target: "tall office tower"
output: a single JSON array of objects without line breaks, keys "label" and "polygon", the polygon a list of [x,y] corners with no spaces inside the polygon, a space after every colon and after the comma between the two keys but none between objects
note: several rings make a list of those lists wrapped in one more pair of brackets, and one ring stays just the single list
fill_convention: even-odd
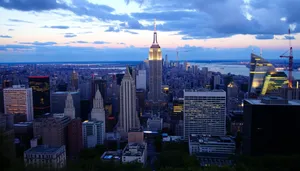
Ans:
[{"label": "tall office tower", "polygon": [[103,104],[103,99],[99,90],[99,88],[96,93],[95,97],[93,101],[93,107],[91,113],[91,119],[97,121],[102,121],[103,123],[104,132],[103,132],[105,135],[105,121],[106,117],[105,116],[105,112]]},{"label": "tall office tower", "polygon": [[66,116],[63,115],[65,114],[54,114],[53,117],[43,118],[40,119],[42,120],[36,120],[33,122],[40,122],[40,124],[36,124],[36,123],[33,124],[34,130],[38,129],[34,127],[38,127],[41,129],[38,131],[34,131],[34,136],[37,137],[41,137],[42,141],[44,145],[48,145],[54,147],[59,147],[67,144],[67,137],[68,127],[67,127],[70,122],[70,118]]},{"label": "tall office tower", "polygon": [[239,104],[240,104],[239,101],[238,97],[239,93],[239,89],[237,85],[233,82],[232,82],[228,84],[227,89],[227,111],[236,110]]},{"label": "tall office tower", "polygon": [[34,117],[35,118],[36,118],[46,113],[50,113],[50,85],[49,76],[30,76],[29,78],[28,76],[29,86],[31,88],[32,88],[33,99]]},{"label": "tall office tower", "polygon": [[67,98],[65,102],[64,115],[70,117],[68,118],[73,119],[77,118],[75,116],[75,110],[73,102],[72,96],[73,95],[69,94],[68,93]]},{"label": "tall office tower", "polygon": [[4,101],[3,92],[3,88],[0,88],[0,113],[4,113]]},{"label": "tall office tower", "polygon": [[136,128],[140,127],[140,125],[137,114],[136,107],[136,92],[135,83],[130,73],[128,66],[127,68],[121,84],[120,93],[120,109],[119,124],[119,128],[120,132],[127,136],[127,132],[132,128]]},{"label": "tall office tower", "polygon": [[138,115],[141,116],[143,115],[145,108],[145,97],[146,95],[145,90],[141,89],[137,89],[136,92],[136,94],[138,102],[137,109],[138,109],[137,112],[138,110]]},{"label": "tall office tower", "polygon": [[220,75],[214,75],[212,79],[213,83],[212,85],[212,89],[216,89],[219,87],[217,86],[221,84],[221,79]]},{"label": "tall office tower", "polygon": [[91,94],[92,92],[92,98],[95,98],[95,95],[98,89],[99,89],[101,94],[104,101],[103,101],[104,103],[107,99],[106,100],[107,96],[106,98],[107,94],[107,81],[101,78],[96,78],[94,79],[93,77],[92,84],[92,89]]},{"label": "tall office tower", "polygon": [[169,67],[168,55],[166,53],[165,58],[165,62],[164,63],[165,67]]},{"label": "tall office tower", "polygon": [[157,34],[156,29],[156,25],[154,22],[154,28],[153,43],[149,51],[149,59],[150,71],[149,78],[150,76],[149,87],[149,100],[153,102],[153,103],[157,103],[161,100],[162,92],[161,88],[162,84],[162,53],[159,45],[157,41]]},{"label": "tall office tower", "polygon": [[73,102],[73,106],[75,107],[75,118],[80,117],[80,92],[55,92],[51,94],[51,113],[64,113],[64,109],[66,105],[66,101],[68,94],[71,94]]},{"label": "tall office tower", "polygon": [[283,72],[269,72],[271,73],[267,73],[264,79],[263,87],[262,88],[261,95],[268,95],[279,96],[280,94],[280,88],[283,87],[288,87],[288,80],[287,75]]},{"label": "tall office tower", "polygon": [[249,85],[249,93],[253,93],[259,95],[260,95],[262,91],[265,78],[266,74],[269,72],[276,72],[275,68],[273,65],[263,58],[252,53],[251,56],[250,68]]},{"label": "tall office tower", "polygon": [[299,126],[300,118],[299,114],[300,108],[300,102],[296,100],[287,100],[277,97],[274,96],[270,97],[264,97],[260,100],[256,100],[250,99],[244,100],[244,108],[243,147],[243,153],[247,155],[285,155],[300,154],[300,149],[299,143],[300,135],[299,133],[300,129],[300,124]]},{"label": "tall office tower", "polygon": [[99,144],[104,144],[105,134],[103,134],[104,130],[103,122],[101,121],[85,121],[82,123],[82,127],[83,143],[84,148],[92,148]]},{"label": "tall office tower", "polygon": [[72,75],[71,82],[71,87],[72,85],[71,89],[74,91],[77,91],[78,89],[78,72],[77,74],[75,70],[73,70]]},{"label": "tall office tower", "polygon": [[222,90],[215,90],[209,91],[205,89],[198,90],[185,90],[184,93],[184,137],[186,141],[191,134],[197,134],[201,135],[203,134],[217,136],[222,136],[226,134],[226,92]]},{"label": "tall office tower", "polygon": [[82,122],[80,118],[75,118],[77,119],[72,119],[70,123],[68,125],[68,143],[67,147],[68,155],[72,157],[78,156],[83,147],[83,143],[82,128]]},{"label": "tall office tower", "polygon": [[32,92],[32,88],[25,88],[24,86],[16,85],[11,88],[8,88],[4,89],[4,110],[5,114],[26,114],[27,118],[27,121],[30,121],[34,119],[33,116],[33,109]]},{"label": "tall office tower", "polygon": [[138,74],[136,78],[136,88],[138,89],[142,89],[146,91],[146,85],[147,87],[146,82],[146,70],[138,70]]},{"label": "tall office tower", "polygon": [[82,83],[79,85],[80,93],[81,100],[90,100],[91,98],[91,82],[89,81],[87,82]]}]

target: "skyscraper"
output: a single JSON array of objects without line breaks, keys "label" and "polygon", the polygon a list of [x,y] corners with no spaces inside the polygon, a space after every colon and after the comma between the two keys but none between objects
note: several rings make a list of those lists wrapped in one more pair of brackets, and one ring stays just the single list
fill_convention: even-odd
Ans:
[{"label": "skyscraper", "polygon": [[136,92],[135,83],[131,75],[128,67],[127,66],[125,74],[122,80],[120,90],[120,110],[119,125],[119,129],[121,133],[125,136],[126,136],[128,131],[132,128],[136,128],[140,127],[140,125],[137,114],[136,107]]},{"label": "skyscraper", "polygon": [[146,70],[138,70],[138,75],[136,77],[136,87],[137,89],[141,89],[146,90],[146,85],[147,87],[146,82]]},{"label": "skyscraper", "polygon": [[101,78],[96,78],[92,80],[92,89],[91,94],[92,92],[92,98],[94,98],[98,89],[99,89],[103,99],[105,101],[107,97],[106,98],[107,94],[107,81]]},{"label": "skyscraper", "polygon": [[26,114],[27,118],[27,121],[30,121],[34,119],[33,116],[33,108],[32,93],[32,89],[30,88],[25,88],[24,86],[16,85],[11,88],[7,88],[3,90],[4,98],[4,110],[5,114]]},{"label": "skyscraper", "polygon": [[82,127],[82,122],[80,118],[78,118],[71,120],[71,121],[68,125],[68,146],[67,144],[68,152],[69,156],[76,156],[79,154],[83,147]]},{"label": "skyscraper", "polygon": [[153,43],[149,51],[149,60],[150,70],[149,79],[150,77],[149,86],[149,100],[153,102],[153,103],[157,103],[161,100],[162,96],[162,92],[161,88],[162,84],[162,53],[159,45],[157,39],[156,25],[154,22],[154,28]]},{"label": "skyscraper", "polygon": [[299,132],[300,130],[300,117],[299,113],[300,109],[300,104],[299,100],[287,100],[277,97],[273,96],[271,97],[263,97],[261,100],[251,99],[244,100],[244,112],[243,143],[243,153],[247,155],[284,155],[299,154],[300,152],[299,140],[300,136]]},{"label": "skyscraper", "polygon": [[71,87],[72,85],[71,89],[74,91],[77,91],[78,89],[78,72],[77,74],[75,70],[73,70],[72,75],[71,82]]},{"label": "skyscraper", "polygon": [[73,106],[75,107],[75,118],[80,117],[80,92],[55,92],[51,94],[51,113],[64,113],[64,109],[66,105],[65,103],[68,95],[71,94],[73,102]]},{"label": "skyscraper", "polygon": [[106,117],[105,116],[105,112],[103,104],[103,99],[99,90],[99,88],[96,92],[95,99],[94,97],[93,103],[93,107],[91,113],[91,119],[97,121],[101,121],[103,122],[103,126],[104,130],[103,135],[105,132],[105,121]]},{"label": "skyscraper", "polygon": [[75,115],[75,109],[73,103],[72,95],[69,93],[67,96],[67,98],[65,102],[64,115],[69,117],[71,120],[76,118]]},{"label": "skyscraper", "polygon": [[185,90],[184,93],[184,137],[186,141],[191,134],[198,134],[202,135],[203,134],[217,136],[222,136],[226,134],[226,95],[225,91],[221,90],[217,90],[209,91],[205,89],[198,90]]},{"label": "skyscraper", "polygon": [[103,134],[104,130],[103,122],[101,121],[84,121],[82,125],[83,137],[83,144],[85,148],[90,148],[94,147],[98,144],[103,144],[104,142],[105,134]]},{"label": "skyscraper", "polygon": [[35,118],[36,118],[46,113],[50,113],[50,85],[49,76],[30,76],[29,78],[28,76],[29,86],[31,88],[32,88],[33,99],[34,117]]}]

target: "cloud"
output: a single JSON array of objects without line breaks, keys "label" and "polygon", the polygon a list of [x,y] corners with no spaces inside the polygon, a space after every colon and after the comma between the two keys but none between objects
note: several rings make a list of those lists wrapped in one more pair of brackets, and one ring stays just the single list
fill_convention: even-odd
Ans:
[{"label": "cloud", "polygon": [[44,1],[38,0],[0,0],[0,6],[6,9],[11,9],[23,11],[41,11],[57,9],[62,9],[67,8],[67,5],[63,3],[58,3],[58,1],[54,0],[42,0]]},{"label": "cloud", "polygon": [[274,39],[274,35],[256,35],[255,38],[258,39]]},{"label": "cloud", "polygon": [[123,42],[118,42],[120,43],[116,43],[122,45],[127,45]]},{"label": "cloud", "polygon": [[69,29],[69,26],[61,26],[57,25],[59,26],[44,26],[41,28],[46,28],[59,29]]},{"label": "cloud", "polygon": [[282,39],[287,40],[293,40],[297,39],[293,36],[284,36],[284,38]]},{"label": "cloud", "polygon": [[74,43],[85,44],[90,42],[84,41],[77,41]]},{"label": "cloud", "polygon": [[0,38],[13,38],[11,36],[5,35],[0,35]]},{"label": "cloud", "polygon": [[107,30],[104,31],[106,32],[120,32],[120,29],[119,28],[110,26]]},{"label": "cloud", "polygon": [[100,41],[95,41],[92,43],[97,44],[110,44],[110,42]]},{"label": "cloud", "polygon": [[42,42],[36,41],[34,42],[20,42],[19,44],[31,45],[40,46],[48,46],[58,44],[55,42]]},{"label": "cloud", "polygon": [[70,38],[78,36],[77,35],[73,33],[67,33],[63,36],[66,38]]},{"label": "cloud", "polygon": [[128,30],[124,30],[124,32],[132,34],[137,34],[139,33]]},{"label": "cloud", "polygon": [[14,29],[8,29],[8,31],[14,31]]},{"label": "cloud", "polygon": [[84,32],[79,32],[76,34],[89,34],[94,32],[91,31],[88,31]]},{"label": "cloud", "polygon": [[15,19],[7,19],[11,22],[15,22],[22,23],[34,23],[32,22],[23,20]]}]

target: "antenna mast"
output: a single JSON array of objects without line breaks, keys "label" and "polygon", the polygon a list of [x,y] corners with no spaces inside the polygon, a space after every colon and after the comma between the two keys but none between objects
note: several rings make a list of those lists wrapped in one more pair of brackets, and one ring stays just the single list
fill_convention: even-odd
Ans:
[{"label": "antenna mast", "polygon": [[[288,31],[289,37],[288,35],[290,49],[282,55],[279,57],[284,58],[288,58],[289,60],[289,67],[288,71],[289,69],[288,80],[289,80],[288,87],[291,88],[293,87],[292,82],[292,78],[293,78],[292,74],[293,68],[293,51],[291,43],[290,28]],[[285,55],[288,53],[289,51],[289,55]]]}]

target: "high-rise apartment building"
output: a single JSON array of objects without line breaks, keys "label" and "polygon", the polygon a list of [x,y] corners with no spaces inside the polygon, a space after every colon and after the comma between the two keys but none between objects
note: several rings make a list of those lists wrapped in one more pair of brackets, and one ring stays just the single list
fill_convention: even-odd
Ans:
[{"label": "high-rise apartment building", "polygon": [[300,136],[299,132],[300,130],[300,117],[299,113],[300,109],[300,104],[299,100],[287,100],[282,98],[271,96],[273,97],[263,97],[261,100],[251,99],[244,100],[244,112],[243,143],[243,153],[247,155],[288,155],[299,154],[300,152],[299,140]]},{"label": "high-rise apartment building", "polygon": [[93,78],[92,83],[92,89],[91,94],[92,92],[92,98],[94,98],[97,91],[98,90],[99,90],[102,96],[102,97],[104,100],[105,101],[107,97],[107,81],[101,78],[101,77],[99,78],[95,77],[97,78]]},{"label": "high-rise apartment building", "polygon": [[28,76],[29,86],[31,89],[32,87],[33,100],[34,118],[36,118],[46,113],[50,113],[50,85],[49,76],[30,76],[29,78]]},{"label": "high-rise apartment building", "polygon": [[92,148],[99,144],[103,144],[104,142],[105,136],[104,129],[105,129],[102,121],[84,121],[82,124],[83,145],[84,147],[85,148]]},{"label": "high-rise apartment building", "polygon": [[147,87],[146,82],[146,70],[138,70],[138,75],[136,77],[136,87],[137,89],[141,89],[146,90],[146,85]]},{"label": "high-rise apartment building", "polygon": [[149,100],[153,102],[153,103],[157,103],[161,100],[162,96],[162,88],[161,90],[162,82],[162,54],[161,49],[158,43],[157,39],[156,24],[155,24],[154,28],[153,43],[151,46],[149,50],[149,63],[150,67],[149,82]]},{"label": "high-rise apartment building", "polygon": [[199,90],[185,90],[184,93],[184,136],[185,140],[188,140],[189,136],[192,134],[222,136],[226,134],[226,92],[222,90],[214,90],[210,91],[205,89],[201,89]]},{"label": "high-rise apartment building", "polygon": [[3,90],[4,102],[4,110],[5,114],[26,114],[27,118],[27,121],[30,121],[34,119],[33,116],[33,108],[32,93],[32,89],[30,88],[25,88],[24,86],[16,85],[11,88],[7,88]]},{"label": "high-rise apartment building", "polygon": [[127,131],[128,133],[129,129],[136,128],[140,127],[139,119],[138,118],[136,108],[136,92],[135,83],[130,72],[128,66],[127,68],[124,77],[123,77],[120,89],[120,108],[119,125],[119,129],[121,133],[125,136],[127,136]]}]

